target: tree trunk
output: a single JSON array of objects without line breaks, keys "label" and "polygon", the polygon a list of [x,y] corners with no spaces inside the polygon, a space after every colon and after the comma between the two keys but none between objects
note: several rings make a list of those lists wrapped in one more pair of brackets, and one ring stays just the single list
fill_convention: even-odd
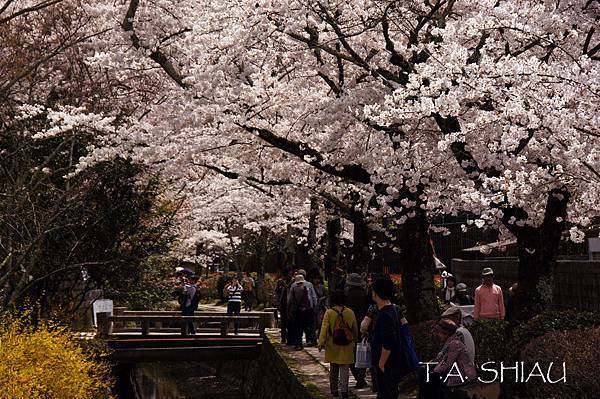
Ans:
[{"label": "tree trunk", "polygon": [[435,269],[432,248],[430,244],[429,225],[425,212],[418,210],[416,216],[407,220],[401,229],[400,236],[403,259],[402,288],[407,309],[409,322],[416,322],[434,319],[439,316],[439,308],[435,290],[434,279]]},{"label": "tree trunk", "polygon": [[349,272],[360,273],[369,270],[369,266],[371,259],[371,255],[369,246],[370,240],[370,233],[369,228],[366,222],[362,220],[353,222],[353,255],[350,269]]},{"label": "tree trunk", "polygon": [[317,241],[317,217],[319,210],[319,202],[317,196],[312,196],[310,203],[310,210],[308,228],[307,244],[309,249],[310,250],[314,249],[316,245]]},{"label": "tree trunk", "polygon": [[257,256],[258,266],[257,271],[259,276],[263,277],[265,274],[265,267],[269,245],[269,235],[267,229],[263,227],[261,229],[259,237],[257,241]]},{"label": "tree trunk", "polygon": [[335,217],[326,222],[326,243],[324,265],[326,276],[328,280],[330,289],[336,285],[337,283],[334,271],[339,265],[340,247],[341,221],[339,217]]},{"label": "tree trunk", "polygon": [[553,274],[562,233],[565,228],[565,221],[567,214],[567,206],[570,195],[566,190],[553,190],[548,196],[544,221],[539,228],[525,227],[518,231],[517,235],[518,255],[519,259],[518,288],[515,306],[515,316],[517,320],[527,320],[534,316],[551,307],[553,300]]},{"label": "tree trunk", "polygon": [[296,232],[291,225],[287,225],[284,245],[283,252],[286,266],[296,270],[297,267],[296,257],[297,243]]},{"label": "tree trunk", "polygon": [[317,251],[317,220],[319,209],[319,199],[315,196],[311,196],[310,209],[307,238],[307,243],[305,248],[306,256],[306,270],[317,270],[322,279],[323,277],[323,272],[320,268],[320,264]]}]

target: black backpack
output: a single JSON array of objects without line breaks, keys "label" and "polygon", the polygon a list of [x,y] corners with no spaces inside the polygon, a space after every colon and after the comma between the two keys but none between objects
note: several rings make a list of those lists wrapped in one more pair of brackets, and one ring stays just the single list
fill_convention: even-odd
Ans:
[{"label": "black backpack", "polygon": [[299,310],[303,311],[308,310],[312,310],[312,306],[309,299],[308,290],[306,286],[304,286],[301,298],[299,302]]},{"label": "black backpack", "polygon": [[340,312],[333,308],[330,308],[338,315],[334,323],[332,334],[332,340],[335,345],[344,346],[351,344],[353,341],[353,335],[352,331],[343,316],[344,307],[342,307],[342,311]]}]

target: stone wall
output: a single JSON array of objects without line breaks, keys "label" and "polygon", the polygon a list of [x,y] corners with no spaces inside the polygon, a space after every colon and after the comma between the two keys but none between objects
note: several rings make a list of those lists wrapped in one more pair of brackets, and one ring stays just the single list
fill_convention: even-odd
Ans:
[{"label": "stone wall", "polygon": [[194,398],[249,399],[253,398],[270,399],[310,399],[314,397],[299,380],[269,340],[265,337],[258,359],[252,360],[202,361],[140,363],[136,364],[122,364],[115,367],[117,397],[125,399],[165,399]]},{"label": "stone wall", "polygon": [[258,360],[249,361],[229,361],[223,362],[218,366],[217,375],[221,378],[228,380],[232,383],[242,387],[245,398],[280,399],[284,398],[289,399],[309,399],[313,397],[303,384],[299,381],[294,373],[290,369],[285,361],[279,354],[271,343],[268,338],[264,339]]}]

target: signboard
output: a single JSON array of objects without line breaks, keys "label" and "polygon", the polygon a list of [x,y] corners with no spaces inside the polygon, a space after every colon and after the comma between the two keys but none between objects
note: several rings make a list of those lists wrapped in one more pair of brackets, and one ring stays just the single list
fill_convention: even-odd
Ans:
[{"label": "signboard", "polygon": [[600,260],[600,237],[591,237],[593,238],[588,238],[588,246],[589,260],[592,261],[596,260]]},{"label": "signboard", "polygon": [[589,252],[600,252],[600,237],[596,237],[594,238],[588,238]]},{"label": "signboard", "polygon": [[96,320],[96,314],[99,313],[108,313],[113,314],[113,301],[109,299],[99,299],[93,302],[93,322],[95,327],[97,325]]}]

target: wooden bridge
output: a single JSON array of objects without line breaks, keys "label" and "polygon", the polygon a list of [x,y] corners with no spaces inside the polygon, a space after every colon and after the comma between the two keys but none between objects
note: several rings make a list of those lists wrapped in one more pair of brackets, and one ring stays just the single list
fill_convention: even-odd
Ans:
[{"label": "wooden bridge", "polygon": [[[273,310],[262,312],[248,312],[238,316],[229,316],[225,313],[215,312],[200,312],[195,316],[181,316],[179,312],[157,311],[129,311],[116,308],[114,316],[107,313],[97,313],[98,337],[106,340],[111,351],[110,359],[121,362],[186,361],[197,361],[239,359],[254,359],[258,356],[266,328],[276,327],[276,315]],[[190,322],[194,323],[196,333],[192,335],[188,328]],[[239,332],[234,332],[236,324]]]}]

